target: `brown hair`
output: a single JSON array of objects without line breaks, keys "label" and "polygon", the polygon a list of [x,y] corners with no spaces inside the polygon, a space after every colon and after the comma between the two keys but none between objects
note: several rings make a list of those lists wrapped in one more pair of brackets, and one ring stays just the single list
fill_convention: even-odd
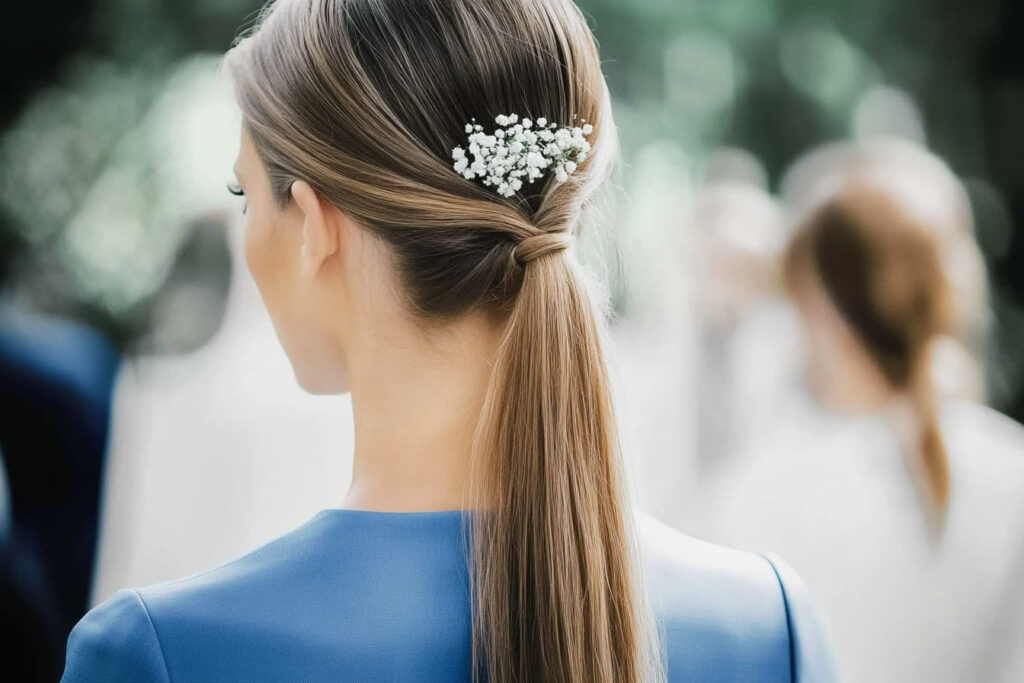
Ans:
[{"label": "brown hair", "polygon": [[[226,59],[248,130],[268,170],[278,202],[288,202],[291,182],[300,178],[388,244],[411,312],[427,322],[444,320],[482,309],[507,314],[507,326],[496,358],[477,433],[472,497],[490,506],[472,518],[473,672],[495,681],[641,681],[660,674],[653,620],[644,597],[622,474],[598,317],[577,263],[562,256],[568,238],[588,220],[617,155],[616,134],[595,41],[579,9],[566,0],[283,0],[267,7],[254,30],[234,47]],[[570,124],[581,118],[594,125],[591,155],[565,183],[540,182],[506,198],[452,170],[451,149],[465,144],[465,124],[473,119],[485,125],[500,113]]]},{"label": "brown hair", "polygon": [[812,272],[842,317],[846,320],[892,387],[907,391],[916,416],[918,440],[917,451],[930,495],[940,515],[945,510],[950,488],[950,475],[947,454],[938,423],[935,390],[931,381],[930,352],[934,339],[953,330],[953,295],[942,266],[938,245],[931,232],[917,223],[882,191],[854,183],[819,208],[798,228],[785,256],[785,275],[790,291],[797,290],[800,276]]}]

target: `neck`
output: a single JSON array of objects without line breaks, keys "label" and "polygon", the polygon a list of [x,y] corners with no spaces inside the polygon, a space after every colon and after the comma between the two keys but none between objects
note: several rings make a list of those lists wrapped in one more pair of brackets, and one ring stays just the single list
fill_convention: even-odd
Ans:
[{"label": "neck", "polygon": [[836,367],[830,380],[820,382],[818,390],[819,397],[826,406],[839,412],[856,413],[879,413],[891,404],[898,394],[875,368],[867,364],[857,364],[852,362]]},{"label": "neck", "polygon": [[425,339],[422,332],[412,331],[398,343],[368,343],[348,362],[355,429],[355,441],[352,483],[342,507],[355,509],[409,511],[460,509],[466,507],[469,492],[472,439],[486,390],[499,337],[495,329],[479,319],[465,319],[445,328],[443,341]]}]

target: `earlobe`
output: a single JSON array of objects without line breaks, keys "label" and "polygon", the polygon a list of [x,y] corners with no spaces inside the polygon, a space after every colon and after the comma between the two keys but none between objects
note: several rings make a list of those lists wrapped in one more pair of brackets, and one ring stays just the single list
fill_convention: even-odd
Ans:
[{"label": "earlobe", "polygon": [[291,187],[291,195],[302,215],[302,229],[301,266],[303,275],[315,276],[325,260],[338,250],[337,228],[329,218],[329,206],[320,198],[312,187],[304,181],[294,181]]}]

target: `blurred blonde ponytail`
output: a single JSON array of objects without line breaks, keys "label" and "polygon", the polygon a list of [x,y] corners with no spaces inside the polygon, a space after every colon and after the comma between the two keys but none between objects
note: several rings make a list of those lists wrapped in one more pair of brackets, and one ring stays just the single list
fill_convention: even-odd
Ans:
[{"label": "blurred blonde ponytail", "polygon": [[918,357],[914,360],[908,382],[908,395],[913,410],[921,470],[930,498],[941,518],[948,504],[951,482],[951,476],[947,451],[938,420],[938,409],[936,391],[932,378],[931,357],[931,346],[921,350]]},{"label": "blurred blonde ponytail", "polygon": [[884,191],[853,183],[813,212],[799,227],[787,251],[785,269],[792,290],[803,273],[811,271],[894,390],[905,392],[912,414],[916,468],[921,473],[927,498],[926,507],[935,511],[940,522],[944,515],[952,484],[948,458],[938,419],[938,399],[932,378],[931,355],[937,339],[952,332],[955,318],[954,297],[943,267],[936,238],[901,209]]}]

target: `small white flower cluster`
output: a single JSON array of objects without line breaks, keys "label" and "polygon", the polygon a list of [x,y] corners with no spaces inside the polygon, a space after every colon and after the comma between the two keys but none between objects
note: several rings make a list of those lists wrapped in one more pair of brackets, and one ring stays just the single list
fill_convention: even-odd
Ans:
[{"label": "small white flower cluster", "polygon": [[482,125],[470,123],[464,129],[469,135],[468,151],[460,147],[453,148],[454,170],[468,179],[481,178],[484,185],[496,187],[498,194],[511,198],[526,183],[531,183],[541,177],[551,167],[558,182],[564,182],[585,159],[591,148],[585,136],[592,134],[593,126],[583,121],[583,126],[562,127],[541,117],[535,121],[512,114],[507,116],[499,115],[494,119],[498,126],[491,135],[484,134]]}]

